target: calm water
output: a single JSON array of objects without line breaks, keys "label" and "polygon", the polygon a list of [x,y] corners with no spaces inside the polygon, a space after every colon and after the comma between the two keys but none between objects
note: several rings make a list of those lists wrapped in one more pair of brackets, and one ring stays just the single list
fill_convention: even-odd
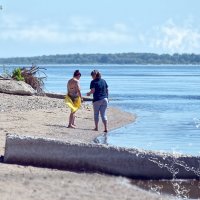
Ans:
[{"label": "calm water", "polygon": [[136,122],[119,129],[110,132],[107,138],[101,137],[98,138],[100,142],[118,146],[133,147],[162,151],[186,153],[196,155],[200,155],[200,146],[199,148],[200,136],[200,66],[95,66],[62,66],[45,66],[47,70],[45,71],[48,77],[46,81],[45,90],[51,92],[66,93],[66,82],[72,75],[74,70],[79,68],[82,73],[81,82],[83,96],[88,91],[90,80],[91,82],[90,73],[94,68],[99,69],[108,83],[110,91],[110,105],[119,107],[124,110],[131,112],[137,115]]},{"label": "calm water", "polygon": [[135,123],[114,131],[108,136],[107,141],[102,137],[99,139],[113,145],[149,149],[163,151],[186,153],[195,155],[199,155],[200,151],[199,143],[200,139],[200,115],[199,111],[200,105],[200,67],[196,66],[145,66],[143,67],[119,68],[118,73],[114,72],[111,85],[117,89],[113,92],[113,99],[117,100],[111,103],[137,115],[137,121]]}]

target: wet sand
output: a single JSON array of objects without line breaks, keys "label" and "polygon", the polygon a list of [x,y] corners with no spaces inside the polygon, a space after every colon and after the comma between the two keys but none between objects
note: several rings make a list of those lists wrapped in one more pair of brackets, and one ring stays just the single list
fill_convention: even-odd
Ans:
[{"label": "wet sand", "polygon": [[148,191],[152,191],[159,194],[163,194],[182,199],[200,199],[200,182],[199,180],[187,179],[186,180],[182,179],[183,180],[132,180],[132,184],[137,186]]},{"label": "wet sand", "polygon": [[[166,199],[166,197],[157,195],[138,188],[132,185],[130,180],[126,178],[112,176],[101,174],[78,173],[66,171],[61,171],[52,169],[38,168],[29,166],[11,165],[1,163],[0,166],[0,193],[1,199],[11,199],[20,200],[24,199],[28,200],[37,199],[46,199],[50,200],[65,199],[118,199]],[[65,105],[61,99],[55,99],[47,97],[9,95],[0,93],[0,154],[3,155],[5,146],[5,137],[7,133],[12,133],[20,135],[35,136],[53,138],[70,142],[82,142],[91,143],[99,135],[103,133],[102,123],[98,132],[92,130],[94,127],[91,103],[84,103],[82,107],[77,113],[76,123],[78,128],[72,129],[67,128],[68,118],[70,111]],[[124,112],[114,108],[108,108],[109,130],[117,128],[132,122],[136,119],[132,114]]]}]

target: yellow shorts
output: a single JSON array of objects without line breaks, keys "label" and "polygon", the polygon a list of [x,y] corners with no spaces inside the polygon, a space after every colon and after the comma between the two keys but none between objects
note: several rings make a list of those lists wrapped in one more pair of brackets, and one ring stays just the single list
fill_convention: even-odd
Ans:
[{"label": "yellow shorts", "polygon": [[66,95],[65,98],[65,100],[64,100],[66,104],[70,109],[71,107],[71,112],[73,113],[77,111],[81,106],[81,98],[79,96],[75,98],[72,98],[68,95]]}]

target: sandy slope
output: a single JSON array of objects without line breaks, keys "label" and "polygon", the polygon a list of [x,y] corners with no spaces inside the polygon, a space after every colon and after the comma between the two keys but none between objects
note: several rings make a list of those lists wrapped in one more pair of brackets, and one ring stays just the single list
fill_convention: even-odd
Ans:
[{"label": "sandy slope", "polygon": [[[155,195],[140,189],[130,184],[130,180],[126,178],[109,176],[108,175],[79,173],[32,167],[31,166],[27,167],[15,165],[0,164],[0,200],[8,200],[22,200],[43,199],[47,200],[68,199],[123,199],[165,199],[163,197]],[[67,124],[69,112],[69,109],[65,107],[63,100],[55,99],[44,97],[35,97],[19,96],[0,94],[0,152],[3,156],[4,150],[6,133],[12,133],[24,135],[39,136],[51,138],[56,138],[72,142],[78,141],[85,142],[90,142],[97,136],[102,133],[102,129],[98,132],[93,131],[92,109],[91,104],[84,104],[77,114],[77,129],[67,129]],[[128,113],[125,113],[117,109],[109,108],[108,112],[109,120],[109,129],[117,128],[133,121],[135,117]]]}]

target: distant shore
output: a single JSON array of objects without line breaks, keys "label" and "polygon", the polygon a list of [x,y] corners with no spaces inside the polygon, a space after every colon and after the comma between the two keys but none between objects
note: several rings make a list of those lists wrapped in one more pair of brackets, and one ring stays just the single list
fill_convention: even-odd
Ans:
[{"label": "distant shore", "polygon": [[86,54],[68,54],[46,55],[41,56],[23,57],[16,57],[4,58],[0,58],[0,64],[4,64],[6,65],[19,63],[23,65],[28,63],[32,64],[33,63],[38,65],[45,64],[80,64],[80,63],[88,65],[90,63],[94,65],[105,64],[111,64],[109,65],[117,64],[144,65],[160,65],[167,64],[172,65],[181,64],[179,65],[186,64],[192,64],[199,65],[200,63],[200,55],[198,54],[180,54],[176,53],[171,55],[172,54],[167,54],[145,53],[137,53],[130,52],[126,53],[112,53],[104,54],[106,53]]}]

